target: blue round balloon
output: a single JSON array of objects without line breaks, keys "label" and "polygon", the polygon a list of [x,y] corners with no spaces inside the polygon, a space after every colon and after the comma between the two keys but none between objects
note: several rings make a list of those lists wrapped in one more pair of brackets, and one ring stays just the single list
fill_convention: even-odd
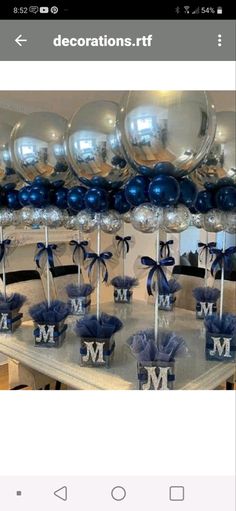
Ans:
[{"label": "blue round balloon", "polygon": [[65,187],[61,187],[57,189],[56,189],[54,193],[53,199],[53,203],[60,209],[67,209],[67,201],[68,189]]},{"label": "blue round balloon", "polygon": [[32,184],[34,186],[40,186],[49,187],[51,186],[50,182],[47,178],[40,176],[36,176],[33,181]]},{"label": "blue round balloon", "polygon": [[16,210],[21,209],[22,206],[21,205],[19,201],[19,194],[18,190],[12,190],[8,192],[7,193],[6,195],[7,207],[10,209]]},{"label": "blue round balloon", "polygon": [[91,188],[86,192],[85,197],[85,204],[86,208],[90,209],[95,212],[103,212],[107,210],[108,208],[108,195],[106,191],[102,189],[96,188]]},{"label": "blue round balloon", "polygon": [[203,190],[198,193],[196,201],[195,206],[198,212],[202,213],[206,213],[212,209],[214,208],[214,197],[212,192],[208,190]]},{"label": "blue round balloon", "polygon": [[127,200],[126,199],[125,192],[123,189],[114,193],[113,197],[112,198],[112,207],[121,214],[123,214],[127,212],[131,209],[131,206]]},{"label": "blue round balloon", "polygon": [[187,207],[191,207],[195,204],[198,192],[195,183],[187,178],[184,178],[179,181],[180,191],[179,202],[187,206]]},{"label": "blue round balloon", "polygon": [[50,202],[50,191],[48,187],[42,186],[36,186],[32,185],[30,189],[29,194],[29,204],[35,207],[39,208],[47,206]]},{"label": "blue round balloon", "polygon": [[164,207],[173,205],[177,204],[180,194],[180,187],[178,181],[174,177],[167,175],[161,175],[154,178],[150,184],[149,189],[149,196],[150,202],[158,206]]},{"label": "blue round balloon", "polygon": [[19,191],[19,201],[22,206],[26,206],[29,205],[29,195],[31,188],[30,186],[23,186]]},{"label": "blue round balloon", "polygon": [[156,176],[164,174],[171,176],[174,176],[176,173],[176,169],[174,165],[170,162],[164,161],[165,162],[160,162],[156,164],[153,168],[152,176]]},{"label": "blue round balloon", "polygon": [[230,211],[235,208],[236,208],[236,187],[230,186],[226,186],[217,191],[215,198],[218,209],[225,211]]},{"label": "blue round balloon", "polygon": [[148,201],[148,188],[150,181],[148,178],[140,175],[141,176],[136,176],[134,177],[126,184],[125,189],[125,196],[130,205],[134,206],[138,206]]},{"label": "blue round balloon", "polygon": [[75,212],[78,212],[85,208],[84,199],[86,191],[86,188],[81,186],[76,186],[71,188],[68,192],[67,197],[67,204],[70,209]]}]

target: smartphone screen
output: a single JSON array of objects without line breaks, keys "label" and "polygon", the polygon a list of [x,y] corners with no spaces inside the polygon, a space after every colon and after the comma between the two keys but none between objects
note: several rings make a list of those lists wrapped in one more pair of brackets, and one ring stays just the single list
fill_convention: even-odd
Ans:
[{"label": "smartphone screen", "polygon": [[235,21],[231,5],[165,5],[135,9],[132,16],[126,14],[126,6],[115,5],[115,16],[103,5],[76,5],[72,2],[56,1],[34,5],[24,2],[10,2],[1,6],[0,23],[0,467],[0,508],[5,511],[116,510],[140,511],[144,509],[168,511],[235,510],[235,412],[236,296]]}]

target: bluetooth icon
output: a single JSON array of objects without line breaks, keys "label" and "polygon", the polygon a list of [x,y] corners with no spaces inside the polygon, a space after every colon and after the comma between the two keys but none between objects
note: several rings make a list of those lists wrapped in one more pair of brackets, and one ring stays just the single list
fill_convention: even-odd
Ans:
[{"label": "bluetooth icon", "polygon": [[176,14],[180,14],[180,8],[178,5],[175,9]]}]

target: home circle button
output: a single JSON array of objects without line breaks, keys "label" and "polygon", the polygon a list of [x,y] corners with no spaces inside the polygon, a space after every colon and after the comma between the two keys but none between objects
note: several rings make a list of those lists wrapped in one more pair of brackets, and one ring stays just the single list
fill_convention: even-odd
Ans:
[{"label": "home circle button", "polygon": [[117,486],[112,489],[111,494],[112,498],[116,501],[123,501],[126,497],[126,492],[125,488],[124,488],[120,486]]}]

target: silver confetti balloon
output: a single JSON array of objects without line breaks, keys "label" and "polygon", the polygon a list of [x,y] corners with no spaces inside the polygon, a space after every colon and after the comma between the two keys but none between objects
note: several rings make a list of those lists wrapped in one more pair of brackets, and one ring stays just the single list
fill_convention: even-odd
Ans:
[{"label": "silver confetti balloon", "polygon": [[113,163],[114,156],[119,156],[123,158],[116,133],[116,121],[118,106],[115,102],[107,101],[96,101],[85,104],[74,115],[69,123],[65,144],[68,158],[79,178],[85,178],[90,181],[94,177],[101,177],[106,180],[108,184],[117,182],[124,183],[130,178],[132,172],[129,166],[124,162],[124,167],[121,168]]},{"label": "silver confetti balloon", "polygon": [[224,230],[224,214],[222,211],[215,209],[212,210],[203,215],[203,225],[204,229],[208,232],[219,232],[223,230]]},{"label": "silver confetti balloon", "polygon": [[101,214],[100,220],[100,224],[102,231],[109,234],[113,234],[117,232],[121,229],[122,224],[122,220],[120,214],[114,210],[110,210],[110,211]]},{"label": "silver confetti balloon", "polygon": [[131,220],[132,210],[129,211],[121,215],[122,220],[126,223],[131,223]]},{"label": "silver confetti balloon", "polygon": [[232,211],[224,213],[224,228],[226,232],[232,234],[236,234],[236,210]]},{"label": "silver confetti balloon", "polygon": [[231,111],[222,112],[217,112],[217,127],[214,141],[209,153],[207,155],[200,167],[193,173],[193,180],[199,185],[203,185],[207,182],[217,183],[222,178],[227,177],[231,178],[236,182],[236,146],[235,142],[236,136],[236,113]]},{"label": "silver confetti balloon", "polygon": [[13,222],[14,215],[14,211],[11,210],[7,208],[1,208],[0,211],[0,226],[4,227],[12,224]]},{"label": "silver confetti balloon", "polygon": [[139,231],[145,233],[152,233],[156,231],[160,226],[163,220],[163,208],[156,207],[150,204],[142,204],[134,209],[131,214],[131,222],[134,228]]},{"label": "silver confetti balloon", "polygon": [[199,213],[195,213],[197,214],[192,214],[191,217],[190,225],[200,229],[203,228],[203,214]]},{"label": "silver confetti balloon", "polygon": [[78,225],[78,229],[86,233],[88,233],[92,232],[97,228],[99,220],[99,216],[95,213],[92,212],[88,210],[84,210],[80,212],[79,212],[77,216],[76,215]]},{"label": "silver confetti balloon", "polygon": [[11,154],[16,168],[24,181],[30,182],[37,176],[44,177],[52,181],[63,179],[66,184],[70,184],[73,179],[73,175],[70,167],[65,158],[64,136],[67,126],[67,122],[65,118],[55,113],[45,112],[34,112],[22,119],[15,125],[11,134]]},{"label": "silver confetti balloon", "polygon": [[17,184],[20,180],[18,173],[16,174],[12,160],[9,146],[10,142],[10,138],[12,127],[8,124],[0,121],[0,183],[2,186],[6,184],[13,183]]},{"label": "silver confetti balloon", "polygon": [[47,207],[42,209],[42,225],[47,226],[53,228],[57,228],[61,226],[63,222],[63,214],[61,210],[55,206],[49,206]]},{"label": "silver confetti balloon", "polygon": [[214,138],[216,125],[214,106],[208,93],[201,91],[133,91],[125,93],[121,102],[118,117],[118,132],[126,158],[135,169],[142,164],[151,168],[159,162],[170,162],[177,168],[173,175],[182,176],[188,175],[204,157],[209,150]]},{"label": "silver confetti balloon", "polygon": [[175,233],[179,233],[185,230],[190,226],[191,218],[191,214],[189,210],[186,206],[180,204],[179,206],[166,208],[164,209],[163,228],[166,232]]},{"label": "silver confetti balloon", "polygon": [[38,208],[25,207],[20,211],[21,219],[22,223],[27,226],[37,225],[38,226],[42,225],[42,209]]}]

